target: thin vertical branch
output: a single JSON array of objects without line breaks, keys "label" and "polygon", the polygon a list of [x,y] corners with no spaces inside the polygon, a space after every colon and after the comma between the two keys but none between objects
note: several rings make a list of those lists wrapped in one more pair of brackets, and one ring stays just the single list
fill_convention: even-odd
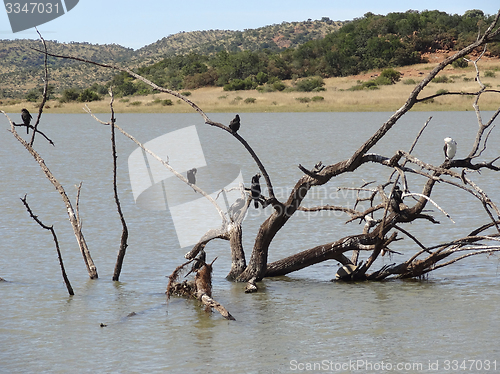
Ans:
[{"label": "thin vertical branch", "polygon": [[74,296],[74,292],[66,273],[62,257],[60,250],[58,240],[55,231],[52,226],[48,226],[44,225],[32,211],[28,205],[26,195],[21,199],[31,217],[43,228],[50,231],[52,235],[54,240],[59,261],[63,278],[69,294],[70,296]]},{"label": "thin vertical branch", "polygon": [[110,106],[111,114],[111,141],[112,145],[113,167],[113,184],[114,196],[117,207],[118,212],[122,225],[122,233],[120,246],[112,280],[118,282],[121,271],[124,259],[126,252],[128,236],[128,230],[121,207],[118,194],[117,185],[117,158],[115,136],[115,120],[113,105],[114,98],[111,90],[110,92],[111,98]]},{"label": "thin vertical branch", "polygon": [[[33,130],[31,139],[29,143],[31,147],[34,142],[38,126],[40,121],[44,106],[47,100],[48,86],[48,74],[47,59],[48,57],[46,53],[44,55],[44,76],[43,80],[44,82],[44,86],[41,104],[39,106],[39,110],[37,118],[34,127],[33,125]],[[45,52],[47,52],[47,48],[46,43],[39,31],[35,28],[43,44]]]}]

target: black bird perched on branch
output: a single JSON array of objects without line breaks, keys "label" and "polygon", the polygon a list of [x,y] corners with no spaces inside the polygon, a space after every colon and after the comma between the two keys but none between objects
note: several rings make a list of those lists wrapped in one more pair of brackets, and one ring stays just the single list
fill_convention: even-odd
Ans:
[{"label": "black bird perched on branch", "polygon": [[261,189],[259,180],[261,176],[260,174],[257,174],[252,177],[251,190],[251,196],[254,201],[254,205],[257,210],[258,207],[258,203],[259,199],[261,196]]},{"label": "black bird perched on branch", "polygon": [[21,117],[25,126],[26,126],[27,134],[29,134],[30,122],[32,118],[32,117],[28,110],[24,108],[23,108],[21,113]]},{"label": "black bird perched on branch", "polygon": [[194,168],[187,171],[187,175],[188,183],[192,184],[196,184],[196,178],[195,176],[197,172],[197,170],[198,169]]},{"label": "black bird perched on branch", "polygon": [[240,126],[240,118],[238,114],[236,114],[235,118],[232,120],[231,121],[229,126],[230,128],[233,132],[237,132],[239,130]]},{"label": "black bird perched on branch", "polygon": [[403,192],[400,190],[399,186],[396,185],[394,188],[390,198],[390,205],[392,209],[395,213],[400,213],[400,204],[403,203],[402,196]]}]

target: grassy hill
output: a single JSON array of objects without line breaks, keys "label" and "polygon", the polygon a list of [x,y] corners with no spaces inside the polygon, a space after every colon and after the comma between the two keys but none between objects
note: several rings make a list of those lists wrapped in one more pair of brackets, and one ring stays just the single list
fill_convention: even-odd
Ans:
[{"label": "grassy hill", "polygon": [[[222,50],[232,51],[243,50],[258,50],[264,48],[274,50],[299,45],[310,40],[318,39],[341,27],[342,23],[323,18],[323,20],[286,23],[241,31],[217,30],[182,32],[160,39],[156,42],[136,50],[114,44],[108,45],[95,45],[87,43],[60,43],[56,41],[47,41],[48,48],[52,53],[76,56],[102,63],[112,63],[133,68],[157,62],[166,57],[191,52],[207,55]],[[29,90],[42,86],[43,55],[31,48],[42,49],[40,40],[24,40],[0,40],[0,98],[23,98]],[[112,71],[74,61],[49,58],[50,82],[58,93],[68,88],[85,88],[89,86],[89,82],[101,84],[110,80],[117,73]]]}]

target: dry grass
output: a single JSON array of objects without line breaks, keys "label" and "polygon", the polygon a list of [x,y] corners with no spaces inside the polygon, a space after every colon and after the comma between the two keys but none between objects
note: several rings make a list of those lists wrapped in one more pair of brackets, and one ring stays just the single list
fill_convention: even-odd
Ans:
[{"label": "dry grass", "polygon": [[[436,62],[397,69],[403,73],[402,81],[390,86],[381,86],[375,90],[349,91],[359,81],[367,81],[380,72],[375,71],[357,76],[325,79],[326,91],[313,93],[295,92],[280,92],[260,93],[256,90],[244,91],[224,91],[219,87],[210,87],[192,90],[189,98],[207,112],[288,112],[363,111],[394,111],[403,105],[416,84],[404,84],[409,79],[413,79],[417,84],[436,64]],[[153,95],[130,97],[115,100],[115,111],[123,113],[174,113],[193,112],[192,108],[180,100],[167,94],[161,93]],[[433,95],[439,90],[446,90],[450,92],[473,92],[478,90],[479,86],[474,80],[475,70],[471,67],[464,69],[455,69],[449,66],[439,76],[447,75],[449,83],[431,83],[423,92],[424,96]],[[417,104],[413,110],[430,111],[459,111],[472,110],[472,98],[465,96],[447,96],[437,98],[430,102]],[[480,60],[481,81],[496,90],[500,90],[500,61],[496,59]],[[56,101],[48,101],[45,111],[51,113],[83,113],[83,103],[60,104]],[[23,107],[36,112],[36,105],[32,103],[7,101],[0,103],[0,108],[7,112],[20,112]],[[483,95],[480,102],[481,110],[496,110],[500,105],[500,95],[491,93]],[[109,112],[109,99],[88,103],[94,113]],[[296,98],[312,97],[321,96],[325,99],[320,101],[300,102]],[[172,99],[173,105],[163,106],[159,100]],[[485,70],[494,72],[495,77],[484,77]],[[254,103],[245,102],[246,98],[255,98]],[[291,81],[285,83],[291,86]]]}]

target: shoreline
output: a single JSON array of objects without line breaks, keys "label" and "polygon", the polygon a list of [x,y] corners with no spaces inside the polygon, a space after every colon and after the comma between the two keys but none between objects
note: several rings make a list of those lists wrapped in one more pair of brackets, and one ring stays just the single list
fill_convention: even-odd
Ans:
[{"label": "shoreline", "polygon": [[[355,76],[324,79],[326,91],[314,92],[260,92],[256,90],[234,91],[224,91],[222,87],[206,87],[193,90],[180,90],[190,92],[189,99],[198,105],[206,113],[284,112],[350,112],[373,111],[388,112],[395,111],[403,105],[414,88],[442,59],[447,58],[446,53],[431,58],[429,63],[397,68],[402,74],[400,82],[389,86],[381,86],[377,89],[353,91],[348,90],[359,83],[374,79],[381,71],[371,71]],[[121,98],[115,98],[113,106],[116,113],[191,113],[195,110],[180,99],[165,93],[157,93],[146,96],[133,96]],[[439,90],[446,90],[450,92],[477,92],[480,87],[475,80],[476,72],[472,66],[462,69],[449,66],[437,75],[449,78],[447,83],[430,83],[424,90],[420,98],[436,94]],[[417,111],[465,111],[474,110],[473,106],[474,98],[466,95],[449,95],[436,98],[427,103],[417,103],[412,110]],[[87,103],[76,102],[60,103],[56,100],[48,100],[43,112],[50,113],[85,113],[83,107],[87,104],[93,113],[110,113],[109,98]],[[486,59],[479,62],[481,81],[493,90],[500,90],[500,59]],[[26,108],[32,113],[38,113],[37,103],[11,99],[0,99],[0,109],[8,113],[20,112],[22,108]],[[497,93],[483,93],[479,103],[481,110],[497,110],[500,106],[500,98]],[[166,99],[172,100],[172,105],[163,105]],[[286,86],[292,86],[292,81],[285,81]],[[489,71],[489,76],[485,76],[485,71]]]}]

